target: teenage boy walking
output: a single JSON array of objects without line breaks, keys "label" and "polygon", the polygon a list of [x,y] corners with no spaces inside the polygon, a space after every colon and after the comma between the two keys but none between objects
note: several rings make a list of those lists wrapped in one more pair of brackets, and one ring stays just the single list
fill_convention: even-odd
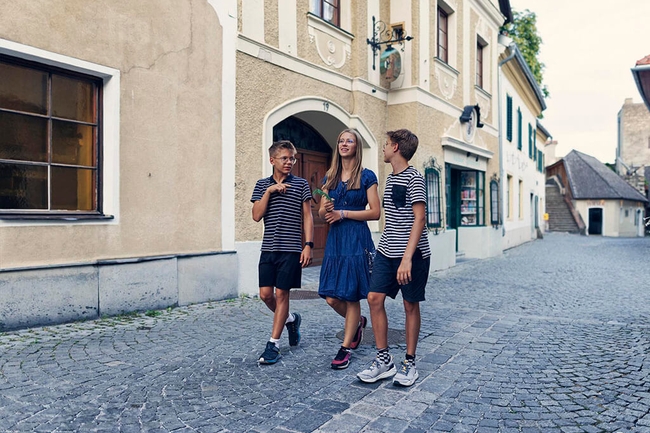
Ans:
[{"label": "teenage boy walking", "polygon": [[[301,287],[302,268],[308,266],[312,259],[313,237],[313,222],[311,210],[312,195],[308,183],[305,179],[292,175],[291,171],[296,161],[296,149],[290,141],[283,140],[273,143],[269,150],[270,162],[273,167],[273,175],[257,181],[251,200],[253,204],[252,215],[254,221],[264,220],[264,232],[259,263],[259,289],[260,297],[269,309],[274,312],[271,337],[259,359],[259,364],[275,364],[280,358],[279,341],[285,324],[288,330],[290,346],[296,346],[300,341],[301,314],[289,312],[290,289]],[[303,231],[306,242],[302,245],[301,236]]]},{"label": "teenage boy walking", "polygon": [[[425,288],[428,278],[430,263],[430,249],[426,232],[426,191],[424,178],[409,162],[417,149],[419,141],[416,135],[405,129],[387,132],[387,140],[384,146],[384,162],[392,164],[392,173],[388,175],[383,196],[383,203],[385,215],[385,227],[378,246],[371,279],[368,300],[373,331],[376,343],[377,353],[369,368],[356,375],[361,381],[372,383],[392,376],[394,385],[410,386],[419,378],[415,365],[415,357],[421,322],[419,303],[425,300]],[[387,339],[388,321],[384,303],[387,295],[394,299],[401,289],[406,319],[406,355],[399,368],[395,367],[392,356],[389,352]]]}]

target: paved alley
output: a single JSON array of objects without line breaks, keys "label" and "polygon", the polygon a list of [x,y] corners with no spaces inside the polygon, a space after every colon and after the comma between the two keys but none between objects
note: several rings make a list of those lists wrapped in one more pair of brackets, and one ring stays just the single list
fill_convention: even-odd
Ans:
[{"label": "paved alley", "polygon": [[[367,385],[355,377],[374,357],[371,331],[354,355],[348,370],[332,371],[329,365],[339,346],[343,322],[322,300],[305,291],[290,309],[302,313],[302,344],[290,348],[285,331],[281,344],[282,360],[278,365],[260,366],[256,362],[270,333],[272,316],[258,298],[244,298],[139,314],[0,334],[0,432],[409,432],[650,432],[650,238],[618,239],[553,233],[491,259],[464,262],[453,268],[432,274],[422,308],[423,318],[416,363],[421,376],[412,388],[397,388],[389,381]],[[387,302],[390,328],[398,338],[405,325],[400,299]],[[305,290],[317,290],[317,268],[305,272]],[[399,363],[405,350],[399,337],[390,348]],[[367,304],[362,302],[363,313],[368,314]]]}]

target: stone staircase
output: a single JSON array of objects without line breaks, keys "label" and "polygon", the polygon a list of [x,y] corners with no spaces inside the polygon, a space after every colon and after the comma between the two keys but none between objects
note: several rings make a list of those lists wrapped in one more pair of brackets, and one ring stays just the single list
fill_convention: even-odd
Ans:
[{"label": "stone staircase", "polygon": [[580,229],[574,219],[569,208],[560,192],[559,187],[555,184],[550,185],[546,184],[546,211],[549,215],[549,231],[556,232],[580,233]]}]

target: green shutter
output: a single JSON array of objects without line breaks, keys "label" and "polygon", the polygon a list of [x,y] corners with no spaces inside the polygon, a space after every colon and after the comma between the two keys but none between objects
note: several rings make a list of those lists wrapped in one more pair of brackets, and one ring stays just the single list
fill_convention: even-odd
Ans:
[{"label": "green shutter", "polygon": [[507,104],[506,108],[507,114],[506,112],[507,120],[506,133],[506,137],[509,142],[512,142],[512,119],[512,97],[508,95],[507,96]]},{"label": "green shutter", "polygon": [[529,158],[533,159],[533,152],[532,127],[530,123],[528,125],[528,146]]},{"label": "green shutter", "polygon": [[520,109],[518,107],[518,150],[522,150],[522,114]]}]

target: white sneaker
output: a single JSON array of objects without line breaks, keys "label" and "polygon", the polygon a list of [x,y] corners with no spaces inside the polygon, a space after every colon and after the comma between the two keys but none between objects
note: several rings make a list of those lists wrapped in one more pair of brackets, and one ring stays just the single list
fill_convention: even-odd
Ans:
[{"label": "white sneaker", "polygon": [[368,383],[373,383],[379,380],[391,377],[396,374],[396,368],[394,364],[392,355],[390,355],[390,359],[389,363],[385,363],[380,360],[376,358],[373,360],[369,368],[357,374],[357,377],[362,381]]},{"label": "white sneaker", "polygon": [[399,371],[395,375],[393,381],[393,385],[409,386],[413,385],[419,376],[415,364],[407,362],[405,359],[401,364]]}]

